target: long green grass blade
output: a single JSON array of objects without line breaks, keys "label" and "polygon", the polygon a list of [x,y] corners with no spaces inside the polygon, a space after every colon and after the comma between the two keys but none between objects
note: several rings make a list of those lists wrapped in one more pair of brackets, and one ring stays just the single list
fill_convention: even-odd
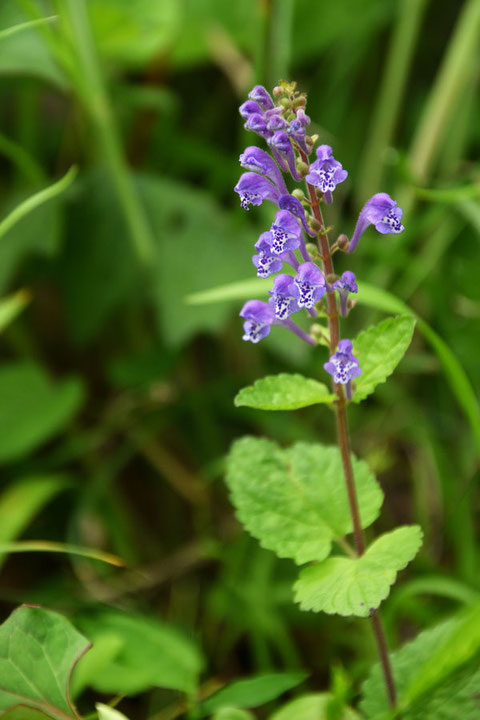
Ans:
[{"label": "long green grass blade", "polygon": [[0,30],[0,42],[5,38],[9,37],[23,31],[31,29],[43,24],[51,23],[56,21],[58,17],[57,15],[51,16],[35,20],[17,24],[6,29]]},{"label": "long green grass blade", "polygon": [[0,222],[0,239],[17,223],[36,208],[41,205],[64,192],[73,182],[77,173],[76,167],[72,166],[64,176],[60,180],[35,194],[31,196],[11,211],[8,216]]},{"label": "long green grass blade", "polygon": [[120,557],[103,551],[64,543],[42,540],[32,540],[30,541],[6,542],[0,542],[0,554],[7,554],[29,552],[39,552],[60,553],[80,556],[102,562],[119,567],[124,567],[124,562]]}]

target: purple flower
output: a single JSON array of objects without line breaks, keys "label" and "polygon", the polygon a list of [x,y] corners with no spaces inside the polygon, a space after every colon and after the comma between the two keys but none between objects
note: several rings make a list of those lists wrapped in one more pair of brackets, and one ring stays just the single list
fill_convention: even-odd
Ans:
[{"label": "purple flower", "polygon": [[280,274],[274,279],[273,290],[268,292],[271,296],[269,302],[274,308],[275,317],[280,320],[287,320],[288,317],[300,309],[297,300],[298,291],[290,275]]},{"label": "purple flower", "polygon": [[297,171],[295,162],[295,155],[289,136],[282,129],[273,134],[267,141],[279,163],[285,171],[288,168],[292,176],[296,181],[300,181],[302,178]]},{"label": "purple flower", "polygon": [[280,200],[280,193],[276,186],[264,177],[252,172],[243,173],[233,190],[239,194],[242,208],[248,210],[250,204],[255,205],[261,205],[264,199],[278,205]]},{"label": "purple flower", "polygon": [[248,116],[248,117],[244,126],[246,129],[256,133],[256,134],[265,139],[269,138],[273,135],[273,131],[269,129],[267,124],[267,120],[263,114],[252,114]]},{"label": "purple flower", "polygon": [[320,270],[314,263],[306,262],[299,266],[297,275],[293,281],[298,291],[298,296],[297,300],[299,307],[303,307],[309,309],[313,308],[318,300],[325,294],[326,290],[325,278]]},{"label": "purple flower", "polygon": [[257,85],[251,91],[248,96],[252,100],[256,102],[261,106],[263,110],[268,110],[274,107],[274,103],[270,95],[267,91],[263,86]]},{"label": "purple flower", "polygon": [[[278,205],[282,209],[287,210],[297,218],[300,220],[305,231],[311,236],[315,236],[315,232],[309,229],[306,220],[304,208],[298,199],[291,195],[285,195],[280,197]],[[309,260],[308,256],[304,259]]]},{"label": "purple flower", "polygon": [[275,220],[269,231],[267,241],[270,246],[272,255],[280,255],[286,252],[295,250],[299,248],[302,242],[301,229],[293,215],[284,209],[276,213]]},{"label": "purple flower", "polygon": [[272,254],[272,249],[266,238],[270,238],[270,232],[262,233],[254,248],[259,252],[252,257],[252,261],[257,269],[257,276],[261,278],[266,278],[275,273],[280,272],[283,266],[283,260],[284,254],[278,255]]},{"label": "purple flower", "polygon": [[306,178],[308,183],[317,187],[323,192],[325,201],[330,204],[332,200],[331,193],[335,190],[336,186],[347,178],[348,172],[342,168],[341,163],[335,160],[333,156],[331,147],[327,145],[322,145],[317,148],[317,160],[310,165],[309,172]]},{"label": "purple flower", "polygon": [[392,200],[388,194],[384,193],[377,193],[367,202],[360,213],[353,235],[348,247],[347,252],[351,253],[355,248],[361,236],[367,227],[373,224],[378,232],[382,234],[397,234],[403,232],[404,227],[401,223],[403,212],[396,202]]},{"label": "purple flower", "polygon": [[348,340],[341,340],[338,345],[338,350],[330,357],[328,362],[324,364],[324,369],[332,376],[335,383],[338,384],[346,385],[346,393],[348,398],[351,399],[351,380],[359,376],[362,372],[359,366],[358,359],[352,354],[352,343]]},{"label": "purple flower", "polygon": [[289,136],[302,150],[308,154],[308,149],[305,140],[305,127],[310,124],[310,119],[304,112],[303,108],[300,108],[297,112],[296,118],[291,121],[286,131]]},{"label": "purple flower", "polygon": [[246,120],[253,114],[258,114],[262,116],[263,112],[261,107],[255,102],[250,99],[242,104],[239,108],[240,115]]},{"label": "purple flower", "polygon": [[347,302],[349,293],[358,293],[358,287],[354,273],[350,271],[345,271],[339,279],[333,283],[333,288],[339,291],[340,299],[340,313],[342,317],[346,317],[348,313]]},{"label": "purple flower", "polygon": [[243,307],[239,315],[247,320],[243,324],[244,331],[243,340],[257,343],[269,334],[274,318],[274,311],[268,303],[257,300],[249,300]]},{"label": "purple flower", "polygon": [[282,175],[275,162],[271,156],[263,150],[254,146],[248,146],[239,158],[241,166],[247,170],[256,172],[274,182],[282,194],[288,192]]}]

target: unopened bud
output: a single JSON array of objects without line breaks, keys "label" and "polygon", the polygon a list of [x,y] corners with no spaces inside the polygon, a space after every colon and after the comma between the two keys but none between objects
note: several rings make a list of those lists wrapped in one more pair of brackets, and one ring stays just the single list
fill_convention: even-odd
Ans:
[{"label": "unopened bud", "polygon": [[307,102],[306,96],[303,94],[294,100],[293,105],[296,108],[305,107]]},{"label": "unopened bud", "polygon": [[279,86],[275,86],[273,89],[272,93],[274,97],[278,97],[284,94],[285,92],[283,88]]},{"label": "unopened bud", "polygon": [[334,273],[331,273],[326,276],[326,281],[331,285],[339,279],[338,277],[339,276]]},{"label": "unopened bud", "polygon": [[306,249],[309,254],[312,258],[318,257],[318,250],[317,246],[313,243],[307,243],[306,245]]},{"label": "unopened bud", "polygon": [[348,247],[349,243],[348,237],[344,234],[342,234],[338,236],[337,241],[338,247],[341,249],[345,249]]},{"label": "unopened bud", "polygon": [[310,224],[313,230],[318,233],[321,229],[322,231],[322,225],[316,218],[312,218]]},{"label": "unopened bud", "polygon": [[308,174],[309,170],[309,165],[302,161],[303,160],[298,160],[296,164],[296,167],[300,175],[303,177]]},{"label": "unopened bud", "polygon": [[302,190],[299,188],[295,188],[291,194],[301,202],[304,202],[306,199],[303,190]]},{"label": "unopened bud", "polygon": [[290,107],[290,101],[288,98],[284,97],[280,99],[278,105],[286,109]]}]

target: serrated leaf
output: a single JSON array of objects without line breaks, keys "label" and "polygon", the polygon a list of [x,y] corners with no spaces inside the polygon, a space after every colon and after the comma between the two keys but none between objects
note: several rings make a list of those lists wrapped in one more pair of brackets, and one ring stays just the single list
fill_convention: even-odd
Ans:
[{"label": "serrated leaf", "polygon": [[[328,714],[329,705],[336,700],[331,693],[313,693],[296,698],[289,702],[271,715],[268,720],[328,720],[332,716]],[[360,720],[360,716],[355,711],[350,708],[345,707],[341,716],[341,720]]]},{"label": "serrated leaf", "polygon": [[244,406],[266,410],[292,410],[320,403],[330,403],[335,399],[335,395],[331,394],[325,385],[313,379],[307,378],[299,374],[292,374],[283,373],[276,375],[270,376],[257,380],[253,385],[241,389],[234,399],[235,406]]},{"label": "serrated leaf", "polygon": [[[79,719],[69,697],[69,681],[72,668],[81,656],[89,647],[89,642],[61,615],[41,608],[26,606],[22,606],[13,612],[0,628],[0,714],[21,705],[22,718],[32,710],[36,713],[42,713],[56,720],[63,720],[67,717]],[[17,710],[12,710],[13,718]]]},{"label": "serrated leaf", "polygon": [[360,333],[353,342],[353,352],[358,359],[363,373],[357,378],[353,401],[358,403],[374,391],[377,385],[384,382],[394,370],[404,355],[411,341],[415,325],[415,319],[408,315],[401,315],[386,320]]},{"label": "serrated leaf", "polygon": [[[235,442],[228,457],[226,478],[239,519],[250,533],[267,549],[272,550],[280,557],[292,558],[299,564],[328,557],[333,540],[351,532],[352,526],[340,455],[337,447],[299,443],[286,450],[266,439],[246,437]],[[369,526],[377,517],[383,500],[383,494],[368,466],[352,457],[361,518],[363,527]]]},{"label": "serrated leaf", "polygon": [[83,386],[78,378],[69,378],[53,383],[41,366],[29,362],[21,362],[4,365],[0,368],[0,461],[9,461],[29,452],[59,432],[78,410],[83,400]]},{"label": "serrated leaf", "polygon": [[307,678],[307,674],[302,672],[271,673],[260,675],[236,681],[223,688],[206,700],[200,707],[201,718],[222,708],[232,706],[240,708],[251,708],[259,706],[274,699],[302,682]]},{"label": "serrated leaf", "polygon": [[[476,720],[479,716],[480,671],[478,662],[480,642],[479,625],[479,606],[421,633],[412,641],[391,655],[391,662],[403,717],[407,720],[447,720]],[[362,688],[363,697],[360,707],[368,718],[379,718],[389,710],[381,668],[376,664]],[[470,649],[467,656],[457,650],[459,642],[464,646],[466,642]],[[425,683],[425,677],[433,671],[434,676]],[[449,674],[443,673],[447,662]],[[472,619],[475,625],[472,632]]]},{"label": "serrated leaf", "polygon": [[[110,646],[115,636],[121,644],[116,654],[105,664],[99,663],[96,674],[92,675],[89,668],[84,671],[81,660],[78,670],[81,680],[100,692],[109,693],[136,694],[153,686],[179,690],[190,694],[195,691],[199,674],[203,666],[203,659],[195,643],[176,629],[153,618],[111,610],[107,610],[78,619],[78,624],[95,646],[98,639],[101,643],[108,634]],[[89,664],[86,658],[84,663]]]},{"label": "serrated leaf", "polygon": [[394,583],[398,571],[404,568],[415,556],[421,546],[422,532],[419,526],[405,526],[380,536],[361,557],[356,558],[332,557],[318,564],[302,570],[294,586],[295,600],[303,610],[323,611],[329,614],[352,615],[366,618],[389,595],[390,586]]}]

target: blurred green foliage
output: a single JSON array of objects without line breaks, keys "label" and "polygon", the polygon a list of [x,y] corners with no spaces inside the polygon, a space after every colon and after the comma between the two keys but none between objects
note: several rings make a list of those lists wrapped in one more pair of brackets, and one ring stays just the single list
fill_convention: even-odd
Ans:
[{"label": "blurred green foliage", "polygon": [[[378,475],[387,499],[377,534],[397,523],[419,523],[425,531],[423,554],[385,606],[388,634],[399,643],[476,599],[480,586],[478,539],[478,450],[473,435],[479,384],[480,292],[479,64],[480,3],[418,0],[282,0],[4,0],[0,5],[0,322],[2,357],[0,368],[0,540],[54,540],[120,554],[128,567],[120,569],[80,556],[15,554],[3,559],[0,587],[3,615],[21,601],[38,602],[71,615],[88,638],[104,635],[79,687],[117,692],[108,682],[108,667],[120,666],[137,690],[156,683],[137,662],[143,651],[134,627],[120,629],[112,606],[150,633],[147,658],[167,632],[182,650],[191,678],[203,668],[200,695],[204,698],[233,677],[307,669],[309,690],[330,690],[337,705],[355,698],[374,653],[361,623],[352,633],[340,619],[303,615],[291,604],[291,567],[246,538],[235,521],[222,480],[224,454],[241,433],[264,434],[281,442],[333,439],[330,413],[314,406],[286,415],[233,407],[236,392],[265,374],[298,371],[322,380],[323,350],[312,351],[286,341],[277,327],[260,347],[242,344],[237,300],[193,305],[184,302],[189,294],[253,277],[252,245],[269,220],[265,208],[243,214],[231,189],[239,175],[238,153],[256,140],[243,131],[236,108],[255,81],[273,85],[282,77],[293,78],[309,95],[308,111],[323,142],[329,142],[350,174],[327,221],[350,233],[362,203],[373,191],[388,190],[405,209],[406,232],[399,236],[365,235],[353,269],[364,282],[393,293],[435,331],[445,355],[419,332],[399,374],[350,415],[354,447]],[[168,720],[183,713],[182,678],[121,704],[126,715]],[[367,302],[350,322],[351,334],[377,321],[382,302]],[[92,689],[78,698],[80,708],[91,707]],[[468,395],[469,411],[454,390],[456,382]],[[343,663],[349,670],[340,692],[336,685]],[[75,165],[77,174],[54,186]],[[230,717],[250,717],[234,709]],[[259,718],[275,711],[271,703]]]}]

